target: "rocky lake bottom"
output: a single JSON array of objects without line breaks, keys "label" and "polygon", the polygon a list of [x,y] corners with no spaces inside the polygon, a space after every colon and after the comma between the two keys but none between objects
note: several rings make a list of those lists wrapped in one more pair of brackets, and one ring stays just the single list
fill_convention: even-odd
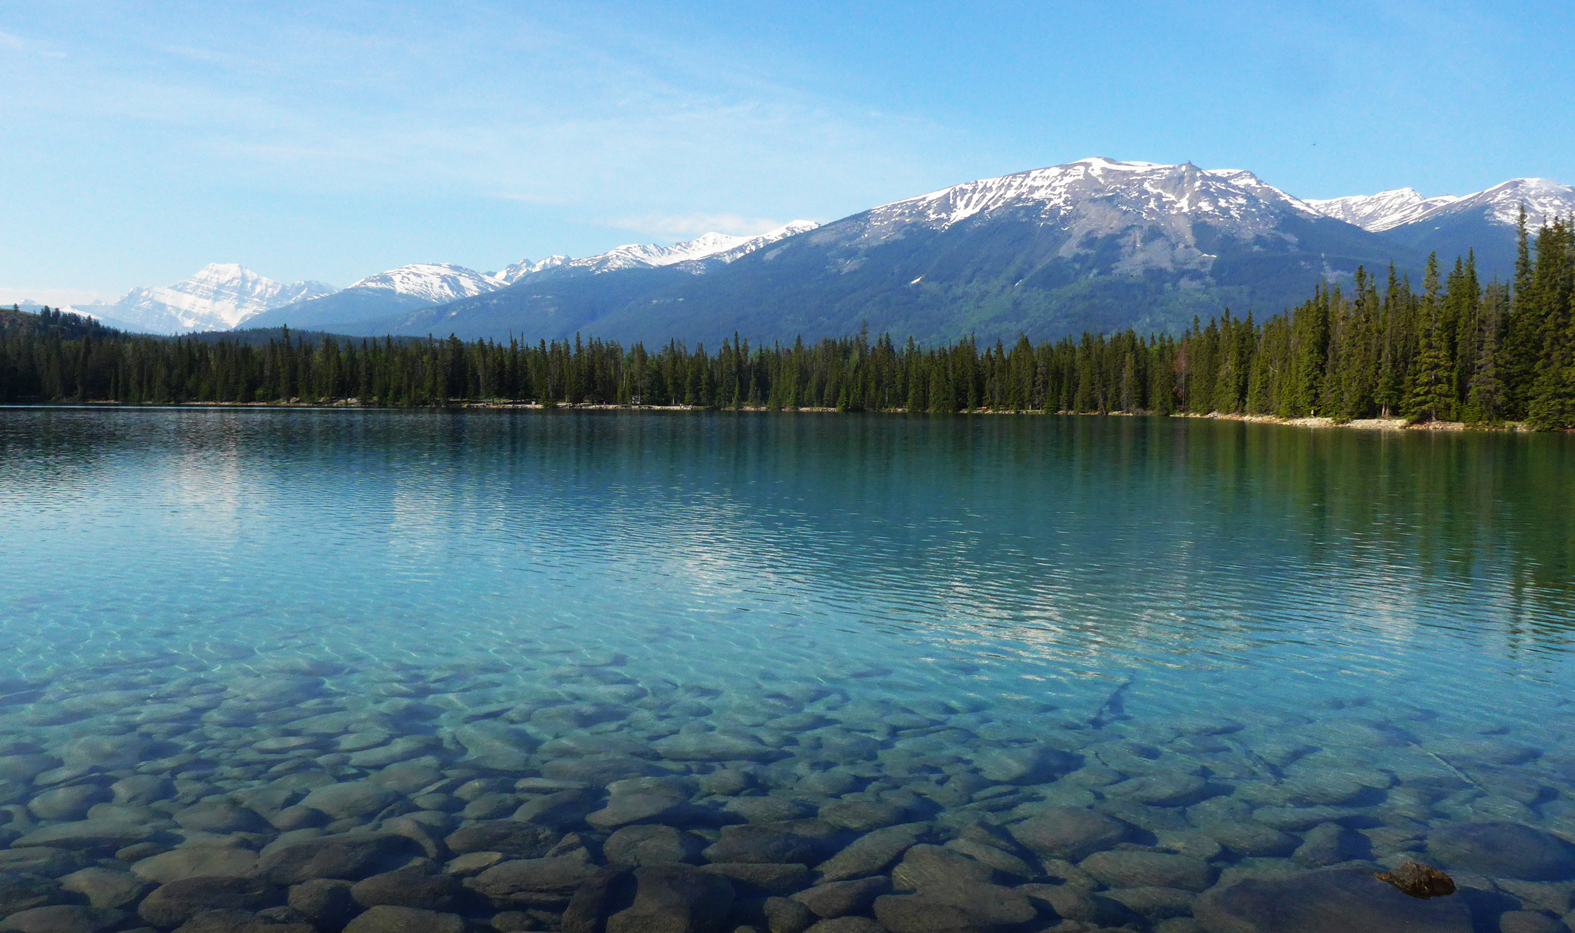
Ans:
[{"label": "rocky lake bottom", "polygon": [[[1005,716],[985,703],[905,696],[881,690],[881,669],[828,669],[826,683],[707,684],[626,673],[626,657],[579,651],[546,663],[492,661],[352,670],[331,661],[239,649],[207,670],[159,667],[153,657],[4,686],[0,929],[29,932],[134,930],[233,931],[769,931],[773,933],[1122,930],[1167,933],[1336,930],[1562,932],[1575,899],[1575,800],[1562,791],[1575,764],[1575,737],[1506,723],[1472,732],[1422,706],[1358,695],[1268,717],[1257,707],[1151,719],[1118,688],[1094,710],[1026,703]],[[1412,859],[1448,870],[1462,890],[1452,898],[1414,900],[1372,877]]]},{"label": "rocky lake bottom", "polygon": [[[1575,722],[1570,715],[1568,541],[1562,513],[1575,458],[1527,461],[1549,438],[1390,438],[1256,425],[1037,419],[728,419],[526,414],[0,412],[0,528],[25,545],[0,554],[0,930],[24,933],[510,933],[535,930],[595,933],[1571,933],[1575,925]],[[1456,894],[1415,899],[1374,876],[1414,861],[1448,872]],[[1503,479],[1546,468],[1533,488]]]}]

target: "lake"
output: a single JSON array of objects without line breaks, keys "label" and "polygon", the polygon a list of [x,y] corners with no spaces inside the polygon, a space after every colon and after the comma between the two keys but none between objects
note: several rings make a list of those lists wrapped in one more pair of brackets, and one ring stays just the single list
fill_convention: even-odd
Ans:
[{"label": "lake", "polygon": [[[0,912],[66,904],[95,929],[172,928],[213,905],[334,929],[371,905],[461,915],[490,929],[609,928],[643,910],[694,910],[683,929],[802,930],[820,917],[868,917],[836,928],[921,933],[951,929],[1311,930],[1328,902],[1365,922],[1450,931],[1555,922],[1575,904],[1575,667],[1575,440],[1561,436],[1320,430],[1195,419],[630,412],[9,409],[0,409],[0,797],[6,822],[0,880]],[[1462,895],[1414,901],[1369,876],[1412,859],[1451,871]],[[343,916],[286,889],[366,877]],[[1314,920],[1273,919],[1265,902],[1307,897]]]}]

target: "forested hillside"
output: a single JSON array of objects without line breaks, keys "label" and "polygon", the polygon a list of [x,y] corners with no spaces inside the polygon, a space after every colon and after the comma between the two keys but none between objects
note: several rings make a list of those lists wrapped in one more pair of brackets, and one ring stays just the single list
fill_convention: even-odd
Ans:
[{"label": "forested hillside", "polygon": [[594,339],[550,342],[304,338],[285,332],[265,342],[127,336],[60,312],[0,314],[0,399],[106,401],[127,403],[337,401],[403,406],[491,400],[786,409],[816,406],[848,410],[1241,413],[1347,419],[1396,414],[1420,420],[1525,421],[1542,430],[1575,427],[1575,232],[1566,220],[1544,226],[1533,250],[1522,222],[1514,282],[1481,283],[1470,255],[1445,271],[1432,259],[1418,288],[1390,268],[1385,277],[1359,271],[1351,291],[1324,287],[1298,308],[1261,323],[1227,314],[1180,335],[1086,334],[1078,341],[981,345],[972,340],[929,347],[866,335],[764,346],[734,336],[713,351],[672,342],[655,350]]}]

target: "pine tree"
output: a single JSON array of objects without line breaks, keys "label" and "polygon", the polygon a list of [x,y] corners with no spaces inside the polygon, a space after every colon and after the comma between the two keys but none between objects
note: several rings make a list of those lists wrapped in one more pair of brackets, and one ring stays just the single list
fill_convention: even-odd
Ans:
[{"label": "pine tree", "polygon": [[1424,281],[1424,293],[1419,308],[1419,351],[1411,377],[1406,407],[1408,414],[1422,420],[1448,420],[1453,414],[1453,380],[1444,343],[1444,326],[1439,298],[1438,265],[1436,253],[1429,256]]},{"label": "pine tree", "polygon": [[1538,429],[1559,430],[1575,425],[1575,356],[1570,339],[1575,322],[1571,304],[1575,299],[1575,229],[1560,218],[1542,228],[1538,238],[1531,299],[1538,324],[1538,352],[1532,375],[1531,397],[1527,410],[1528,420]]},{"label": "pine tree", "polygon": [[1477,342],[1477,362],[1470,382],[1466,418],[1471,421],[1494,422],[1501,418],[1507,401],[1501,374],[1501,350],[1506,324],[1505,309],[1508,303],[1507,290],[1494,283],[1483,294],[1479,319],[1479,336]]}]

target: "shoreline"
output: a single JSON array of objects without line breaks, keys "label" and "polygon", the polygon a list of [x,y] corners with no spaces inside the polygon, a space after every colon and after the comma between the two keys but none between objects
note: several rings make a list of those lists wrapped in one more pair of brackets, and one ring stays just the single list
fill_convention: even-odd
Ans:
[{"label": "shoreline", "polygon": [[[160,409],[165,408],[230,409],[369,410],[438,410],[442,409],[685,412],[727,411],[788,414],[795,413],[933,414],[927,411],[913,412],[903,408],[885,409],[862,409],[857,412],[845,412],[833,407],[805,406],[772,409],[764,406],[716,407],[677,405],[635,405],[608,403],[558,403],[549,407],[539,402],[470,400],[440,405],[402,406],[362,403],[358,398],[328,401],[214,402],[205,401],[134,404],[110,400],[93,400],[81,402],[11,402],[0,408]],[[1405,418],[1370,418],[1341,421],[1325,416],[1286,418],[1280,416],[1222,412],[1204,413],[1177,412],[1166,417],[1238,422],[1319,429],[1338,428],[1371,431],[1473,432],[1494,433],[1537,433],[1521,422],[1479,423],[1452,421],[1413,422]],[[1093,417],[1153,417],[1149,412],[1096,412],[989,409],[983,408],[950,413],[969,415],[1047,415]]]}]

